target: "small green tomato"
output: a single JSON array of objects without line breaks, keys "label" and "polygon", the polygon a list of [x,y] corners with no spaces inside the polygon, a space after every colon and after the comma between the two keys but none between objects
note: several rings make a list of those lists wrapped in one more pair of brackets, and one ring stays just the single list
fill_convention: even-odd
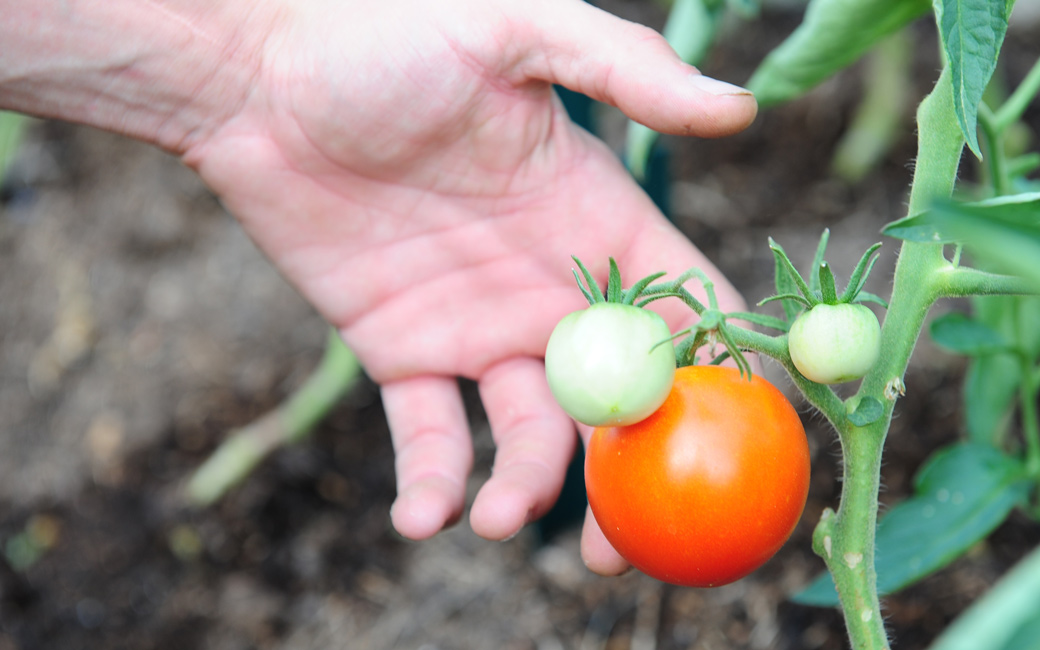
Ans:
[{"label": "small green tomato", "polygon": [[597,303],[586,309],[567,315],[558,323],[549,340],[545,355],[546,374],[550,388],[557,402],[575,420],[593,426],[633,424],[646,418],[659,408],[670,392],[676,369],[673,345],[669,341],[671,334],[664,320],[658,314],[631,305],[612,303]]},{"label": "small green tomato", "polygon": [[836,384],[862,378],[877,361],[880,351],[880,328],[878,320],[871,310],[861,304],[819,304],[798,317],[791,326],[788,337],[789,352],[794,365],[807,379],[824,384]]}]

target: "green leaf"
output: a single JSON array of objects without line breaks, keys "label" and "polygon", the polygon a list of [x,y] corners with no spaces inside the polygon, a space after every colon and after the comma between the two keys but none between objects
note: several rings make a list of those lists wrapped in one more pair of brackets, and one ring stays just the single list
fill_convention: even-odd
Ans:
[{"label": "green leaf", "polygon": [[1010,354],[996,354],[975,358],[969,365],[962,390],[965,411],[964,420],[968,436],[973,442],[997,446],[1006,434],[1021,379],[1021,367],[1019,362]]},{"label": "green leaf", "polygon": [[767,106],[791,100],[803,94],[836,72],[850,65],[878,42],[928,11],[931,5],[929,0],[811,0],[802,23],[779,47],[769,54],[752,76],[746,87],[756,95],[760,106]]},{"label": "green leaf", "polygon": [[1040,636],[1040,549],[1036,549],[1000,580],[984,597],[977,601],[959,617],[939,637],[928,650],[976,650],[982,648],[997,650],[1036,650]]},{"label": "green leaf", "polygon": [[980,356],[1010,351],[1013,347],[1005,337],[984,323],[955,312],[951,312],[933,320],[930,326],[931,337],[938,345],[957,353],[969,356]]},{"label": "green leaf", "polygon": [[[940,450],[929,459],[916,477],[914,496],[895,506],[879,522],[876,541],[877,584],[880,594],[892,593],[942,568],[963,554],[1005,520],[1012,509],[1026,500],[1031,484],[1019,462],[988,446],[971,443],[961,443]],[[825,573],[792,599],[802,604],[821,606],[837,606],[838,600],[830,574]]]},{"label": "green leaf", "polygon": [[[963,389],[963,398],[965,406],[965,423],[968,435],[973,440],[999,446],[1006,433],[1022,377],[1020,360],[1011,354],[996,354],[977,358],[969,364]],[[977,296],[972,299],[972,317],[993,329],[1009,341],[1018,352],[1034,364],[1040,355],[1040,328],[1035,326],[1040,320],[1040,298],[1033,296]]]},{"label": "green leaf", "polygon": [[939,232],[956,241],[963,242],[965,247],[975,258],[996,269],[1032,280],[1040,288],[1040,193],[1031,193],[1011,196],[975,204],[941,204],[932,211],[932,218]]},{"label": "green leaf", "polygon": [[882,230],[882,234],[901,240],[917,243],[950,243],[952,240],[950,234],[940,231],[935,215],[931,212],[926,212],[920,214],[908,216],[887,224]]},{"label": "green leaf", "polygon": [[867,396],[860,400],[853,411],[849,414],[848,418],[851,423],[858,427],[864,427],[877,421],[884,415],[884,408],[881,402],[875,398]]},{"label": "green leaf", "polygon": [[[1040,236],[1040,192],[1030,192],[969,203],[940,202],[927,211],[892,222],[882,229],[883,234],[899,239],[921,243],[946,243],[958,241],[970,246],[978,244],[975,240],[978,236],[1002,237],[1010,229]],[[1029,258],[1034,262],[1040,258]],[[1005,256],[997,254],[996,259]]]},{"label": "green leaf", "polygon": [[977,123],[978,107],[995,68],[1007,28],[1012,3],[990,0],[934,0],[934,6],[944,52],[952,72],[954,106],[958,121],[969,147],[978,158],[982,158],[977,137]]}]

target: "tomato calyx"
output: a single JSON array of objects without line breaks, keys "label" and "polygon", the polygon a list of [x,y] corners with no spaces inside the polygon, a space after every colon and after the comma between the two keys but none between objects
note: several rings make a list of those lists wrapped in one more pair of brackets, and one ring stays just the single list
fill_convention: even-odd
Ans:
[{"label": "tomato calyx", "polygon": [[795,368],[807,379],[822,384],[842,383],[863,377],[875,363],[880,354],[880,327],[876,316],[862,302],[875,302],[887,308],[885,301],[863,289],[867,278],[879,256],[880,243],[876,243],[864,252],[857,264],[844,291],[839,295],[833,273],[828,263],[823,259],[830,232],[824,229],[813,262],[813,270],[807,282],[796,269],[781,246],[770,238],[769,244],[776,260],[777,294],[761,301],[759,305],[774,301],[782,301],[787,320],[780,323],[787,331],[788,354]]},{"label": "tomato calyx", "polygon": [[[641,308],[656,300],[672,297],[680,298],[700,317],[697,323],[675,333],[670,337],[661,341],[657,345],[673,344],[677,368],[700,363],[696,352],[703,347],[708,347],[710,358],[707,365],[718,365],[729,359],[733,360],[741,374],[750,380],[752,376],[751,366],[730,330],[726,319],[734,317],[759,324],[774,325],[769,317],[743,312],[726,313],[719,308],[713,281],[699,268],[689,269],[672,280],[658,283],[652,283],[667,274],[659,272],[643,278],[626,290],[621,287],[620,272],[614,258],[609,259],[610,269],[607,289],[605,295],[589,271],[577,257],[571,256],[579,268],[573,272],[580,289],[591,306],[601,303],[619,303]],[[683,286],[692,279],[697,279],[704,288],[708,302],[707,306]]]},{"label": "tomato calyx", "polygon": [[777,271],[777,294],[766,298],[759,302],[759,306],[775,301],[784,301],[788,322],[793,321],[800,309],[809,310],[820,304],[834,305],[872,302],[887,308],[887,304],[882,298],[863,290],[868,276],[880,255],[878,251],[882,244],[878,242],[868,248],[863,254],[857,264],[844,291],[839,296],[834,276],[829,264],[823,258],[829,237],[829,230],[824,229],[813,262],[813,268],[808,281],[798,272],[782,247],[770,237],[769,246],[775,256]]},{"label": "tomato calyx", "polygon": [[[730,331],[727,318],[731,316],[747,317],[752,315],[742,313],[728,314],[720,310],[714,288],[714,284],[702,270],[693,267],[672,281],[649,287],[646,292],[651,296],[648,300],[672,296],[680,298],[700,316],[699,321],[690,327],[676,333],[672,339],[683,339],[675,346],[677,366],[682,367],[698,364],[699,359],[695,352],[707,345],[711,358],[707,365],[717,365],[728,359],[733,360],[741,374],[750,380],[752,376],[751,366]],[[694,278],[698,279],[704,288],[709,303],[706,307],[684,287],[685,283]],[[720,345],[725,349],[721,353],[716,350]]]},{"label": "tomato calyx", "polygon": [[622,286],[620,271],[614,257],[609,258],[609,266],[608,285],[605,293],[601,290],[599,285],[588,269],[575,255],[571,257],[579,268],[572,271],[579,288],[591,306],[601,303],[613,303],[643,307],[648,301],[643,301],[637,305],[636,302],[642,295],[653,281],[665,275],[665,272],[660,272],[644,277],[626,290]]}]

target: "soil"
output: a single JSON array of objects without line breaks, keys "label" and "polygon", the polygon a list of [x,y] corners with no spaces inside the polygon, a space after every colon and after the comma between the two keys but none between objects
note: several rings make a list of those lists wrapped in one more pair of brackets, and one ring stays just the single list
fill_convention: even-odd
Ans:
[{"label": "soil", "polygon": [[[277,405],[311,370],[321,354],[325,325],[263,258],[205,187],[175,160],[149,147],[110,134],[59,123],[34,123],[3,190],[0,212],[0,538],[0,650],[322,649],[332,647],[367,649],[839,649],[847,646],[839,612],[791,604],[786,596],[806,585],[823,567],[810,548],[810,533],[824,508],[836,506],[840,472],[838,443],[774,367],[766,373],[801,406],[813,454],[813,484],[805,514],[791,541],[762,570],[732,585],[712,590],[678,589],[633,572],[618,578],[595,577],[579,561],[577,524],[563,510],[504,544],[481,540],[463,523],[425,543],[409,543],[392,532],[387,511],[394,497],[393,456],[376,386],[363,381],[304,444],[279,451],[218,505],[200,512],[182,507],[179,495],[184,481],[223,437]],[[764,112],[748,132],[722,141],[665,140],[674,181],[669,196],[675,221],[754,302],[769,294],[773,264],[765,242],[770,234],[797,259],[809,259],[822,228],[831,228],[831,260],[845,277],[862,250],[879,239],[879,228],[903,213],[915,144],[908,105],[905,133],[871,174],[855,185],[829,173],[830,158],[861,95],[862,67],[857,65],[795,103]],[[940,630],[1040,540],[1040,526],[1016,515],[962,560],[884,602],[888,626],[899,649],[925,648]],[[882,500],[887,505],[907,496],[914,472],[933,449],[959,438],[963,362],[923,340],[916,354],[887,448]],[[734,26],[705,71],[739,83],[798,20],[797,9],[772,8],[758,20]],[[1017,81],[1040,54],[1040,23],[1017,23],[1009,35],[1002,71]],[[486,479],[494,449],[474,388],[464,384],[478,459],[471,493]],[[933,29],[926,21],[915,28],[917,99],[926,91],[938,71]],[[655,3],[615,0],[605,5],[615,12],[660,28],[664,15]],[[870,289],[884,294],[893,267],[895,244],[887,241]],[[596,110],[606,140],[619,149],[619,115],[602,107]],[[1040,109],[1025,116],[1034,134],[1040,132]],[[582,507],[580,491],[563,505]]]}]

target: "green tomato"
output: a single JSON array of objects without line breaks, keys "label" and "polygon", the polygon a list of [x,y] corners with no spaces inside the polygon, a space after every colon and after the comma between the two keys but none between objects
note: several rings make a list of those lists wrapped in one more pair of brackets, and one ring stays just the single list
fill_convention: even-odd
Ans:
[{"label": "green tomato", "polygon": [[861,304],[843,304],[835,305],[819,304],[798,317],[791,326],[788,337],[789,350],[792,361],[801,374],[813,381],[825,384],[842,383],[863,377],[877,361],[880,351],[880,328],[878,320],[871,310]]},{"label": "green tomato", "polygon": [[615,303],[597,303],[588,308],[565,316],[558,324],[550,337],[545,354],[546,374],[550,388],[557,402],[575,420],[593,426],[635,424],[655,412],[669,394],[675,375],[674,349],[670,341],[671,334],[664,320],[657,314],[635,306]]}]

